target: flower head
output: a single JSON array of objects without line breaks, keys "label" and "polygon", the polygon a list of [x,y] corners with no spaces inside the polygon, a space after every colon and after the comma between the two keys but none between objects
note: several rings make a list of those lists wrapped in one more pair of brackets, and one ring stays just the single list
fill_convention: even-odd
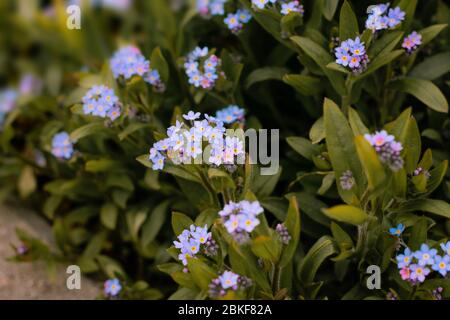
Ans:
[{"label": "flower head", "polygon": [[296,0],[295,1],[291,1],[286,3],[283,3],[281,6],[281,14],[283,15],[287,15],[292,12],[296,12],[303,16],[304,12],[304,10],[303,5],[300,5],[300,2]]},{"label": "flower head", "polygon": [[389,9],[390,4],[388,3],[386,4],[382,4],[370,6],[367,11],[369,15],[366,21],[366,28],[371,30],[374,32],[381,30],[394,28],[400,24],[405,18],[405,12],[398,7]]},{"label": "flower head", "polygon": [[[219,58],[216,55],[212,54],[208,56],[209,50],[207,47],[202,48],[197,46],[192,52],[188,54],[186,61],[184,64],[185,72],[188,77],[188,82],[195,87],[200,87],[204,89],[211,89],[214,87],[215,83],[219,76],[218,67],[220,66],[221,62]],[[236,21],[234,20],[238,21],[238,17],[231,18],[230,16],[229,23]]]},{"label": "flower head", "polygon": [[364,136],[367,141],[373,146],[379,157],[382,163],[387,164],[392,171],[397,171],[402,168],[404,163],[403,159],[400,154],[403,149],[402,143],[396,141],[394,136],[390,135],[384,130],[372,134],[365,134]]},{"label": "flower head", "polygon": [[411,272],[410,279],[414,281],[416,281],[423,282],[428,274],[430,273],[430,269],[421,265],[415,264],[414,264],[410,266]]},{"label": "flower head", "polygon": [[116,279],[110,279],[104,282],[104,292],[106,296],[112,297],[116,297],[120,292],[122,288],[122,287],[119,280],[115,278]]},{"label": "flower head", "polygon": [[108,117],[112,120],[115,120],[120,114],[120,110],[118,97],[115,95],[114,90],[106,86],[102,85],[97,85],[90,88],[82,99],[83,103],[83,110],[84,114],[98,116],[103,118]]},{"label": "flower head", "polygon": [[406,248],[403,254],[397,255],[396,260],[397,260],[398,268],[402,269],[403,268],[408,267],[411,263],[414,257],[414,255],[412,251],[408,248]]},{"label": "flower head", "polygon": [[434,264],[432,265],[432,269],[440,273],[441,275],[445,277],[450,270],[450,256],[448,255],[443,256],[436,255],[434,258]]},{"label": "flower head", "polygon": [[405,229],[405,227],[404,225],[400,223],[401,224],[399,224],[395,227],[389,229],[389,233],[392,235],[399,236],[402,234]]},{"label": "flower head", "polygon": [[354,39],[350,39],[343,41],[339,47],[335,48],[336,63],[346,67],[348,66],[354,73],[361,73],[366,67],[369,60],[365,48],[364,44],[359,37]]},{"label": "flower head", "polygon": [[177,238],[177,240],[173,242],[175,248],[179,249],[180,253],[178,257],[183,265],[187,265],[187,257],[195,257],[198,253],[203,253],[207,255],[214,255],[217,251],[218,247],[215,241],[213,240],[211,232],[208,232],[207,224],[203,227],[192,225],[187,229],[183,230],[181,234]]},{"label": "flower head", "polygon": [[52,142],[52,153],[55,157],[63,159],[70,159],[73,153],[73,145],[67,132],[60,132],[53,137]]},{"label": "flower head", "polygon": [[219,212],[219,216],[221,216],[222,221],[228,233],[234,237],[237,242],[243,242],[247,240],[249,234],[260,224],[260,220],[256,217],[263,212],[263,209],[257,200],[252,202],[245,200],[237,203],[231,202],[225,205],[223,209]]},{"label": "flower head", "polygon": [[422,35],[414,31],[406,37],[404,39],[402,44],[402,48],[404,48],[407,52],[409,54],[413,53],[422,43]]},{"label": "flower head", "polygon": [[429,265],[433,265],[434,263],[434,258],[437,254],[437,250],[435,249],[430,249],[427,244],[422,244],[420,248],[420,250],[416,251],[414,255],[415,257],[418,261],[418,265],[423,266]]}]

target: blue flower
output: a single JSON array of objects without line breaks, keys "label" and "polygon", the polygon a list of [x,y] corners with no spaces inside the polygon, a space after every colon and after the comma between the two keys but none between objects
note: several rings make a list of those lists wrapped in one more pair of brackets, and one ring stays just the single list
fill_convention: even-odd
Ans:
[{"label": "blue flower", "polygon": [[105,295],[113,297],[117,296],[120,292],[122,288],[122,287],[119,280],[115,278],[116,279],[111,279],[107,280],[104,284],[104,291]]},{"label": "blue flower", "polygon": [[0,92],[0,117],[4,116],[15,108],[18,96],[18,93],[13,89],[8,88],[1,91]]},{"label": "blue flower", "polygon": [[414,256],[414,253],[408,248],[406,248],[403,254],[397,255],[396,259],[397,259],[398,268],[401,269],[410,265]]},{"label": "blue flower", "polygon": [[403,21],[405,17],[405,12],[404,12],[399,8],[401,7],[397,7],[393,9],[391,9],[389,10],[387,18],[388,18],[388,22],[387,23],[390,29],[395,27]]},{"label": "blue flower", "polygon": [[295,0],[287,3],[283,3],[281,6],[281,14],[283,15],[287,15],[292,12],[296,12],[303,16],[304,12],[304,10],[303,5],[300,5],[299,1]]},{"label": "blue flower", "polygon": [[70,159],[73,153],[73,145],[67,132],[60,132],[53,137],[52,142],[52,153],[55,157],[63,159]]},{"label": "blue flower", "polygon": [[442,257],[438,255],[437,254],[434,258],[434,264],[432,265],[432,269],[438,272],[443,276],[445,277],[446,275],[450,270],[450,256],[448,255]]},{"label": "blue flower", "polygon": [[448,242],[444,244],[445,243],[441,243],[440,245],[442,249],[445,253],[446,255],[450,255],[450,241],[448,241]]},{"label": "blue flower", "polygon": [[226,289],[233,288],[233,289],[237,289],[238,279],[240,277],[236,274],[230,271],[225,271],[220,277],[219,275],[219,280],[222,287],[222,288]]},{"label": "blue flower", "polygon": [[412,270],[410,277],[411,280],[415,280],[421,282],[423,282],[428,274],[430,273],[430,269],[423,266],[416,264],[414,264],[410,266],[411,272]]},{"label": "blue flower", "polygon": [[402,48],[404,48],[407,52],[409,54],[413,53],[422,43],[422,35],[414,31],[406,37],[404,39],[402,44]]},{"label": "blue flower", "polygon": [[437,249],[430,249],[427,244],[422,244],[419,250],[414,253],[415,258],[418,259],[418,264],[421,266],[430,265],[434,264],[434,258],[437,253]]},{"label": "blue flower", "polygon": [[405,229],[405,226],[401,223],[396,226],[397,227],[391,228],[390,227],[389,232],[391,235],[400,236],[402,234]]},{"label": "blue flower", "polygon": [[183,115],[183,118],[187,120],[195,120],[199,118],[201,114],[200,113],[200,112],[189,111],[187,114]]},{"label": "blue flower", "polygon": [[227,107],[218,111],[217,112],[215,117],[219,120],[226,124],[230,124],[234,122],[238,121],[242,122],[245,118],[245,110],[236,105],[231,105]]}]

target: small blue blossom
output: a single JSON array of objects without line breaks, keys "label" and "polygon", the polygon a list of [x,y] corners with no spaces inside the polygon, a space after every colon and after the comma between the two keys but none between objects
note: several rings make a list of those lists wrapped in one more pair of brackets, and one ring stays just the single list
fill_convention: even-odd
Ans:
[{"label": "small blue blossom", "polygon": [[221,284],[224,289],[232,288],[236,290],[237,288],[237,283],[239,276],[236,274],[230,271],[225,271],[220,277],[219,275],[219,280]]},{"label": "small blue blossom", "polygon": [[450,241],[448,241],[448,242],[444,244],[445,243],[442,243],[440,244],[441,248],[445,253],[446,255],[450,255]]},{"label": "small blue blossom", "polygon": [[197,0],[197,9],[199,13],[203,16],[207,16],[212,15],[212,16],[219,15],[224,15],[225,11],[225,10],[224,6],[227,0]]},{"label": "small blue blossom", "polygon": [[105,295],[110,297],[114,297],[118,296],[122,288],[122,287],[119,280],[115,278],[116,279],[110,279],[104,282],[104,291]]},{"label": "small blue blossom", "polygon": [[381,162],[387,164],[391,170],[395,172],[401,169],[404,165],[404,161],[401,156],[401,152],[403,149],[402,143],[395,141],[395,137],[392,135],[390,135],[384,130],[372,134],[365,134],[364,136],[367,141],[373,146],[379,157]]},{"label": "small blue blossom", "polygon": [[397,227],[391,228],[390,227],[389,232],[391,235],[400,236],[402,234],[405,229],[405,226],[401,223],[396,226]]},{"label": "small blue blossom", "polygon": [[300,2],[296,0],[295,1],[291,1],[287,3],[283,3],[281,6],[281,14],[283,15],[287,15],[292,12],[298,12],[302,17],[304,13],[304,9],[303,5],[300,5]]},{"label": "small blue blossom", "polygon": [[223,122],[223,123],[230,124],[237,121],[242,123],[245,119],[245,110],[236,105],[231,105],[227,107],[218,111],[217,112],[215,118]]},{"label": "small blue blossom", "polygon": [[405,12],[400,9],[400,7],[397,7],[393,9],[392,8],[390,9],[389,10],[387,18],[388,18],[388,22],[387,23],[389,28],[393,28],[400,24],[405,18]]},{"label": "small blue blossom", "polygon": [[444,257],[437,255],[434,258],[434,264],[432,265],[432,269],[438,272],[443,276],[445,277],[450,270],[450,256],[448,255],[444,256]]},{"label": "small blue blossom", "polygon": [[396,258],[399,270],[400,269],[401,269],[409,266],[411,263],[414,257],[414,253],[408,248],[406,248],[403,254],[397,255]]},{"label": "small blue blossom", "polygon": [[432,265],[434,264],[434,258],[437,254],[437,250],[435,249],[430,249],[427,244],[422,244],[419,250],[414,253],[415,258],[418,260],[418,264],[421,266]]},{"label": "small blue blossom", "polygon": [[53,137],[52,142],[52,153],[55,157],[63,159],[70,159],[73,153],[73,145],[67,132],[60,132]]},{"label": "small blue blossom", "polygon": [[430,273],[430,269],[421,265],[415,264],[414,264],[410,266],[411,273],[410,278],[410,279],[414,281],[423,282],[428,274]]},{"label": "small blue blossom", "polygon": [[402,44],[402,48],[404,48],[407,52],[408,54],[412,54],[422,43],[422,35],[414,31],[406,37],[404,39]]},{"label": "small blue blossom", "polygon": [[187,114],[183,115],[183,118],[187,120],[194,120],[198,119],[201,115],[200,112],[189,111]]}]

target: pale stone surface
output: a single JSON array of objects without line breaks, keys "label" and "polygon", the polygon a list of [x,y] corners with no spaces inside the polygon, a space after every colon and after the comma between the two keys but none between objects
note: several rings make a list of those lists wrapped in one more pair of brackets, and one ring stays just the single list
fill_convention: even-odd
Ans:
[{"label": "pale stone surface", "polygon": [[60,299],[66,300],[79,299],[95,299],[100,292],[101,284],[95,283],[85,277],[82,276],[81,286],[81,290],[68,290],[66,286],[66,280],[68,275],[64,266],[58,266],[55,279],[50,279],[47,269],[43,263],[15,263],[4,260],[8,257],[14,254],[11,243],[18,245],[19,243],[15,232],[16,228],[23,229],[28,233],[53,246],[51,238],[51,230],[48,224],[44,220],[34,213],[28,210],[9,205],[0,205],[0,299],[47,299],[51,300]]}]

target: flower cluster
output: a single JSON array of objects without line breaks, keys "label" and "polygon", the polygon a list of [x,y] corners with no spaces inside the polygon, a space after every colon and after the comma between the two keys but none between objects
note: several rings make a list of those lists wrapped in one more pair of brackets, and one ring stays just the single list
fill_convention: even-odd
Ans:
[{"label": "flower cluster", "polygon": [[140,49],[134,46],[129,45],[121,48],[114,54],[110,61],[111,69],[116,79],[122,76],[126,79],[129,79],[135,75],[140,76],[148,83],[152,85],[158,93],[165,91],[165,86],[161,79],[159,72],[156,70],[150,68],[150,61],[145,58],[141,53]]},{"label": "flower cluster", "polygon": [[6,89],[1,91],[0,92],[0,124],[2,124],[7,113],[14,109],[16,105],[17,101],[18,95],[16,91],[12,89]]},{"label": "flower cluster", "polygon": [[117,297],[122,289],[122,287],[119,280],[116,278],[114,279],[108,279],[104,284],[104,294],[108,297]]},{"label": "flower cluster", "polygon": [[[234,164],[235,159],[242,160],[245,156],[244,146],[242,140],[237,137],[225,136],[225,128],[223,122],[215,118],[205,114],[205,119],[200,120],[201,113],[191,111],[187,114],[183,115],[183,118],[191,122],[192,126],[188,126],[183,122],[177,121],[175,125],[168,128],[167,133],[168,137],[155,143],[150,150],[149,160],[152,162],[154,171],[163,169],[166,158],[169,158],[173,163],[178,164],[200,163],[204,160],[209,164],[213,164],[217,166]],[[205,140],[208,144],[207,148],[203,152],[203,143]]]},{"label": "flower cluster", "polygon": [[407,52],[408,54],[412,54],[422,43],[422,35],[414,31],[406,37],[404,39],[402,44],[402,48],[404,48]]},{"label": "flower cluster", "polygon": [[241,9],[234,13],[229,13],[225,19],[224,18],[224,22],[231,31],[235,34],[239,33],[243,28],[243,25],[247,23],[251,20],[252,17],[249,11],[244,9]]},{"label": "flower cluster", "polygon": [[252,283],[251,279],[236,274],[231,271],[225,271],[217,278],[212,280],[209,286],[209,296],[212,298],[216,298],[221,297],[226,295],[228,290],[238,291],[239,290],[245,290],[250,287],[251,287]]},{"label": "flower cluster", "polygon": [[289,233],[287,228],[284,226],[285,225],[281,223],[276,226],[276,231],[280,237],[282,243],[286,245],[290,243],[291,237]]},{"label": "flower cluster", "polygon": [[52,153],[55,157],[63,159],[70,159],[73,153],[73,145],[67,132],[60,132],[53,137],[52,142]]},{"label": "flower cluster", "polygon": [[371,30],[374,32],[381,30],[394,28],[400,24],[405,18],[405,13],[398,7],[389,9],[390,4],[388,3],[386,4],[382,4],[370,6],[367,11],[369,15],[366,21],[366,28]]},{"label": "flower cluster", "polygon": [[302,17],[304,13],[304,9],[303,5],[301,5],[299,1],[295,0],[296,1],[292,1],[285,3],[284,2],[281,6],[281,14],[283,15],[287,15],[292,12],[298,12]]},{"label": "flower cluster", "polygon": [[180,250],[179,259],[183,264],[183,265],[187,265],[187,257],[195,257],[199,252],[204,254],[208,256],[212,256],[216,254],[218,250],[218,245],[212,237],[211,232],[208,232],[208,228],[206,224],[203,228],[192,224],[189,229],[185,229],[178,237],[178,241],[174,241],[174,247]]},{"label": "flower cluster", "polygon": [[216,55],[212,54],[209,55],[209,49],[206,47],[203,48],[197,47],[188,55],[187,60],[184,65],[186,74],[188,76],[190,84],[196,87],[201,87],[204,89],[210,89],[214,87],[215,83],[219,76],[218,71],[218,67],[220,67],[221,61]]},{"label": "flower cluster", "polygon": [[344,190],[351,190],[353,187],[355,183],[355,182],[352,171],[350,170],[345,170],[347,171],[343,172],[339,180],[341,188]]},{"label": "flower cluster", "polygon": [[392,171],[397,171],[403,167],[404,162],[400,154],[403,149],[402,144],[396,141],[394,136],[390,135],[384,130],[383,130],[374,134],[365,134],[364,136],[367,141],[374,147],[382,163],[387,164]]},{"label": "flower cluster", "polygon": [[419,250],[414,252],[407,248],[405,250],[403,254],[399,254],[396,258],[398,267],[400,270],[400,274],[403,280],[409,281],[414,284],[418,282],[423,282],[425,279],[431,272],[430,268],[444,277],[450,272],[450,242],[440,244],[440,246],[443,251],[443,255],[439,255],[437,249],[430,249],[427,244],[422,244]]},{"label": "flower cluster", "polygon": [[228,233],[239,243],[245,243],[249,238],[249,234],[260,224],[260,220],[256,217],[264,211],[262,207],[258,201],[251,202],[246,200],[244,200],[237,203],[233,202],[226,204],[219,214]]},{"label": "flower cluster", "polygon": [[118,97],[115,95],[114,90],[103,85],[97,85],[88,90],[84,97],[82,98],[83,104],[83,110],[84,114],[97,116],[105,118],[108,117],[112,122],[119,117],[121,113]]},{"label": "flower cluster", "polygon": [[230,124],[236,122],[241,122],[241,123],[245,121],[245,110],[236,105],[231,105],[227,107],[216,112],[216,114],[215,118],[222,122],[226,124]]},{"label": "flower cluster", "polygon": [[225,14],[225,10],[224,6],[227,0],[197,0],[197,10],[202,16],[219,15],[223,15]]},{"label": "flower cluster", "polygon": [[359,37],[354,39],[350,39],[343,41],[339,47],[335,48],[336,63],[349,68],[356,74],[363,72],[368,64],[369,60],[364,44]]}]

